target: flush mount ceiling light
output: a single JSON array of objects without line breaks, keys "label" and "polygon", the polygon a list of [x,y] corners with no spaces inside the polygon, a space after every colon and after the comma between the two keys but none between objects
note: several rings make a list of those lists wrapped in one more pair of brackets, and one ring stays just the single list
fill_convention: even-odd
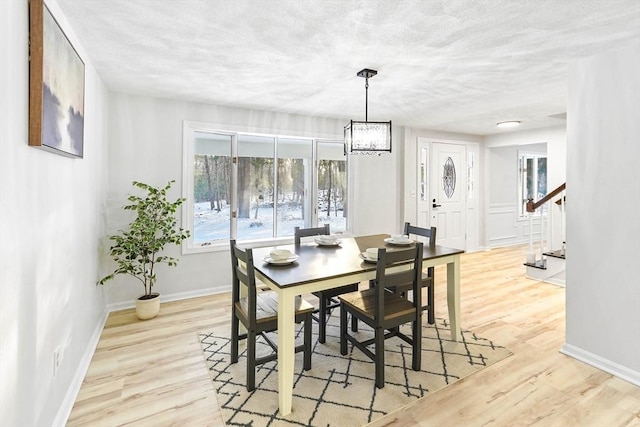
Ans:
[{"label": "flush mount ceiling light", "polygon": [[497,127],[502,128],[511,128],[519,126],[522,123],[519,121],[503,121],[505,122],[501,122],[497,123]]},{"label": "flush mount ceiling light", "polygon": [[391,121],[385,122],[378,122],[368,121],[368,79],[376,75],[378,71],[365,68],[357,73],[357,77],[362,77],[366,79],[365,88],[365,121],[356,121],[352,120],[346,125],[344,130],[345,144],[345,154],[380,154],[383,152],[391,152]]}]

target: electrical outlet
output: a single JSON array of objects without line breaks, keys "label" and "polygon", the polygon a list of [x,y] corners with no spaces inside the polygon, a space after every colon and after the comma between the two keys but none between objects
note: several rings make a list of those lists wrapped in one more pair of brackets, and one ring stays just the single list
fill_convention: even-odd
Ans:
[{"label": "electrical outlet", "polygon": [[58,371],[62,361],[62,353],[59,345],[54,351],[53,356],[53,376],[55,377]]}]

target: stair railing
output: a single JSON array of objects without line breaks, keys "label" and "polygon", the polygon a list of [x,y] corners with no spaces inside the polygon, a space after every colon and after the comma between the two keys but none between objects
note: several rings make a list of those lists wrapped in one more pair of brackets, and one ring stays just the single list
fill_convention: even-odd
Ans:
[{"label": "stair railing", "polygon": [[[549,204],[552,199],[566,190],[566,183],[565,182],[535,203],[530,197],[526,204],[526,209],[528,213],[529,229],[529,246],[527,256],[526,264],[542,268],[546,268],[545,247],[545,241],[552,241],[553,221],[553,216]],[[554,202],[560,205],[562,222],[561,223],[561,230],[562,250],[564,255],[565,247],[565,196],[563,193],[561,198]],[[535,251],[533,233],[535,212],[540,208],[540,232],[539,249]],[[548,223],[547,226],[547,231],[545,234],[545,222],[543,212],[547,212]]]}]

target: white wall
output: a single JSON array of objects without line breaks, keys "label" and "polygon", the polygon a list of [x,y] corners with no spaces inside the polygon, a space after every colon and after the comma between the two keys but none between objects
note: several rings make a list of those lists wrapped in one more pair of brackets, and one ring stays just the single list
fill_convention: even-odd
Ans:
[{"label": "white wall", "polygon": [[[28,146],[28,2],[24,0],[0,1],[1,90],[0,105],[0,131],[2,151],[0,163],[0,423],[4,426],[50,426],[64,422],[74,401],[106,316],[103,290],[95,285],[98,275],[97,242],[104,229],[102,211],[106,186],[106,127],[103,122],[106,111],[107,92],[82,48],[54,2],[49,2],[51,10],[85,62],[86,71],[84,159],[72,159]],[[53,351],[58,345],[65,351],[58,374],[53,378]]]},{"label": "white wall", "polygon": [[548,165],[548,188],[553,189],[566,181],[566,127],[560,119],[559,121],[562,125],[546,128],[489,135],[483,138],[484,147],[488,149],[495,147],[514,146],[542,143],[547,143]]},{"label": "white wall", "polygon": [[[136,180],[163,186],[168,180],[176,179],[171,198],[181,197],[182,183],[183,120],[212,123],[223,129],[270,133],[294,136],[309,136],[342,139],[344,123],[338,120],[243,109],[115,93],[111,93],[109,107],[109,175],[107,213],[107,235],[126,226],[130,218],[120,210],[131,190],[131,181]],[[393,153],[380,156],[351,156],[351,172],[355,180],[353,191],[354,202],[350,209],[355,218],[354,232],[359,234],[396,231],[402,204],[399,191],[399,167],[402,157],[402,128],[395,127]],[[179,247],[171,247],[167,252],[182,259],[176,268],[165,267],[158,274],[159,280],[154,288],[164,300],[224,291],[230,289],[229,250],[181,256]],[[130,306],[142,292],[142,286],[120,275],[107,287],[112,308]],[[109,243],[105,238],[102,251],[103,273],[107,273],[113,265],[105,253]]]},{"label": "white wall", "polygon": [[[536,144],[500,146],[491,148],[486,151],[487,166],[486,176],[487,216],[486,229],[487,247],[499,247],[528,242],[529,236],[529,224],[527,220],[519,217],[520,201],[518,187],[519,174],[518,167],[519,153],[523,151],[531,153],[547,154],[546,142]],[[537,220],[534,229],[534,239],[539,240],[540,229]]]},{"label": "white wall", "polygon": [[353,187],[353,200],[351,208],[354,217],[353,232],[360,235],[382,233],[395,234],[400,232],[400,220],[402,212],[402,192],[400,191],[402,179],[401,173],[404,153],[404,127],[392,126],[392,152],[379,155],[354,155],[350,158]]},{"label": "white wall", "polygon": [[640,156],[640,43],[620,50],[596,56],[581,62],[572,69],[569,79],[567,173],[568,209],[567,213],[566,338],[564,352],[640,385],[640,169],[637,164]]},{"label": "white wall", "polygon": [[[566,181],[566,131],[564,126],[491,135],[484,137],[484,176],[486,209],[486,220],[485,225],[486,247],[499,247],[528,242],[528,222],[519,219],[518,215],[519,201],[517,192],[518,180],[518,150],[533,152],[544,152],[546,146],[547,160],[547,189],[551,191]],[[551,249],[560,249],[561,237],[561,220],[560,211],[555,204],[552,209],[553,240]],[[539,225],[534,228],[534,239],[539,239]]]}]

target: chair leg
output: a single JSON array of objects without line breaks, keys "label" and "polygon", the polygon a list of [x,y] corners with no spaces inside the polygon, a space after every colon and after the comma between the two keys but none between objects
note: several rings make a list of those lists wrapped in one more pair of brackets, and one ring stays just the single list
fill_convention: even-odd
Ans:
[{"label": "chair leg", "polygon": [[231,363],[234,364],[238,362],[238,357],[239,335],[239,319],[235,316],[235,312],[232,313],[231,338]]},{"label": "chair leg", "polygon": [[319,300],[319,309],[318,316],[319,332],[318,341],[321,343],[325,343],[326,339],[326,334],[327,312],[328,299],[322,294]]},{"label": "chair leg", "polygon": [[412,369],[415,371],[421,371],[421,350],[422,346],[421,321],[420,315],[416,321],[412,322],[412,341],[413,339]]},{"label": "chair leg", "polygon": [[347,355],[347,341],[346,337],[347,331],[347,311],[344,303],[341,303],[340,312],[340,351],[341,355]]},{"label": "chair leg", "polygon": [[357,332],[358,330],[358,321],[357,317],[352,314],[351,319],[351,329],[353,332]]},{"label": "chair leg", "polygon": [[256,348],[256,331],[247,331],[247,376],[246,387],[247,391],[253,391],[255,388]]},{"label": "chair leg", "polygon": [[311,345],[312,337],[312,320],[311,313],[307,313],[304,317],[304,364],[303,368],[305,371],[311,369],[311,359],[312,349]]},{"label": "chair leg", "polygon": [[435,322],[435,316],[433,286],[427,288],[428,307],[429,307],[427,315],[428,324],[434,324]]},{"label": "chair leg", "polygon": [[384,351],[384,328],[376,328],[375,331],[375,380],[377,388],[383,388],[385,384],[384,373],[384,366],[385,362]]}]

